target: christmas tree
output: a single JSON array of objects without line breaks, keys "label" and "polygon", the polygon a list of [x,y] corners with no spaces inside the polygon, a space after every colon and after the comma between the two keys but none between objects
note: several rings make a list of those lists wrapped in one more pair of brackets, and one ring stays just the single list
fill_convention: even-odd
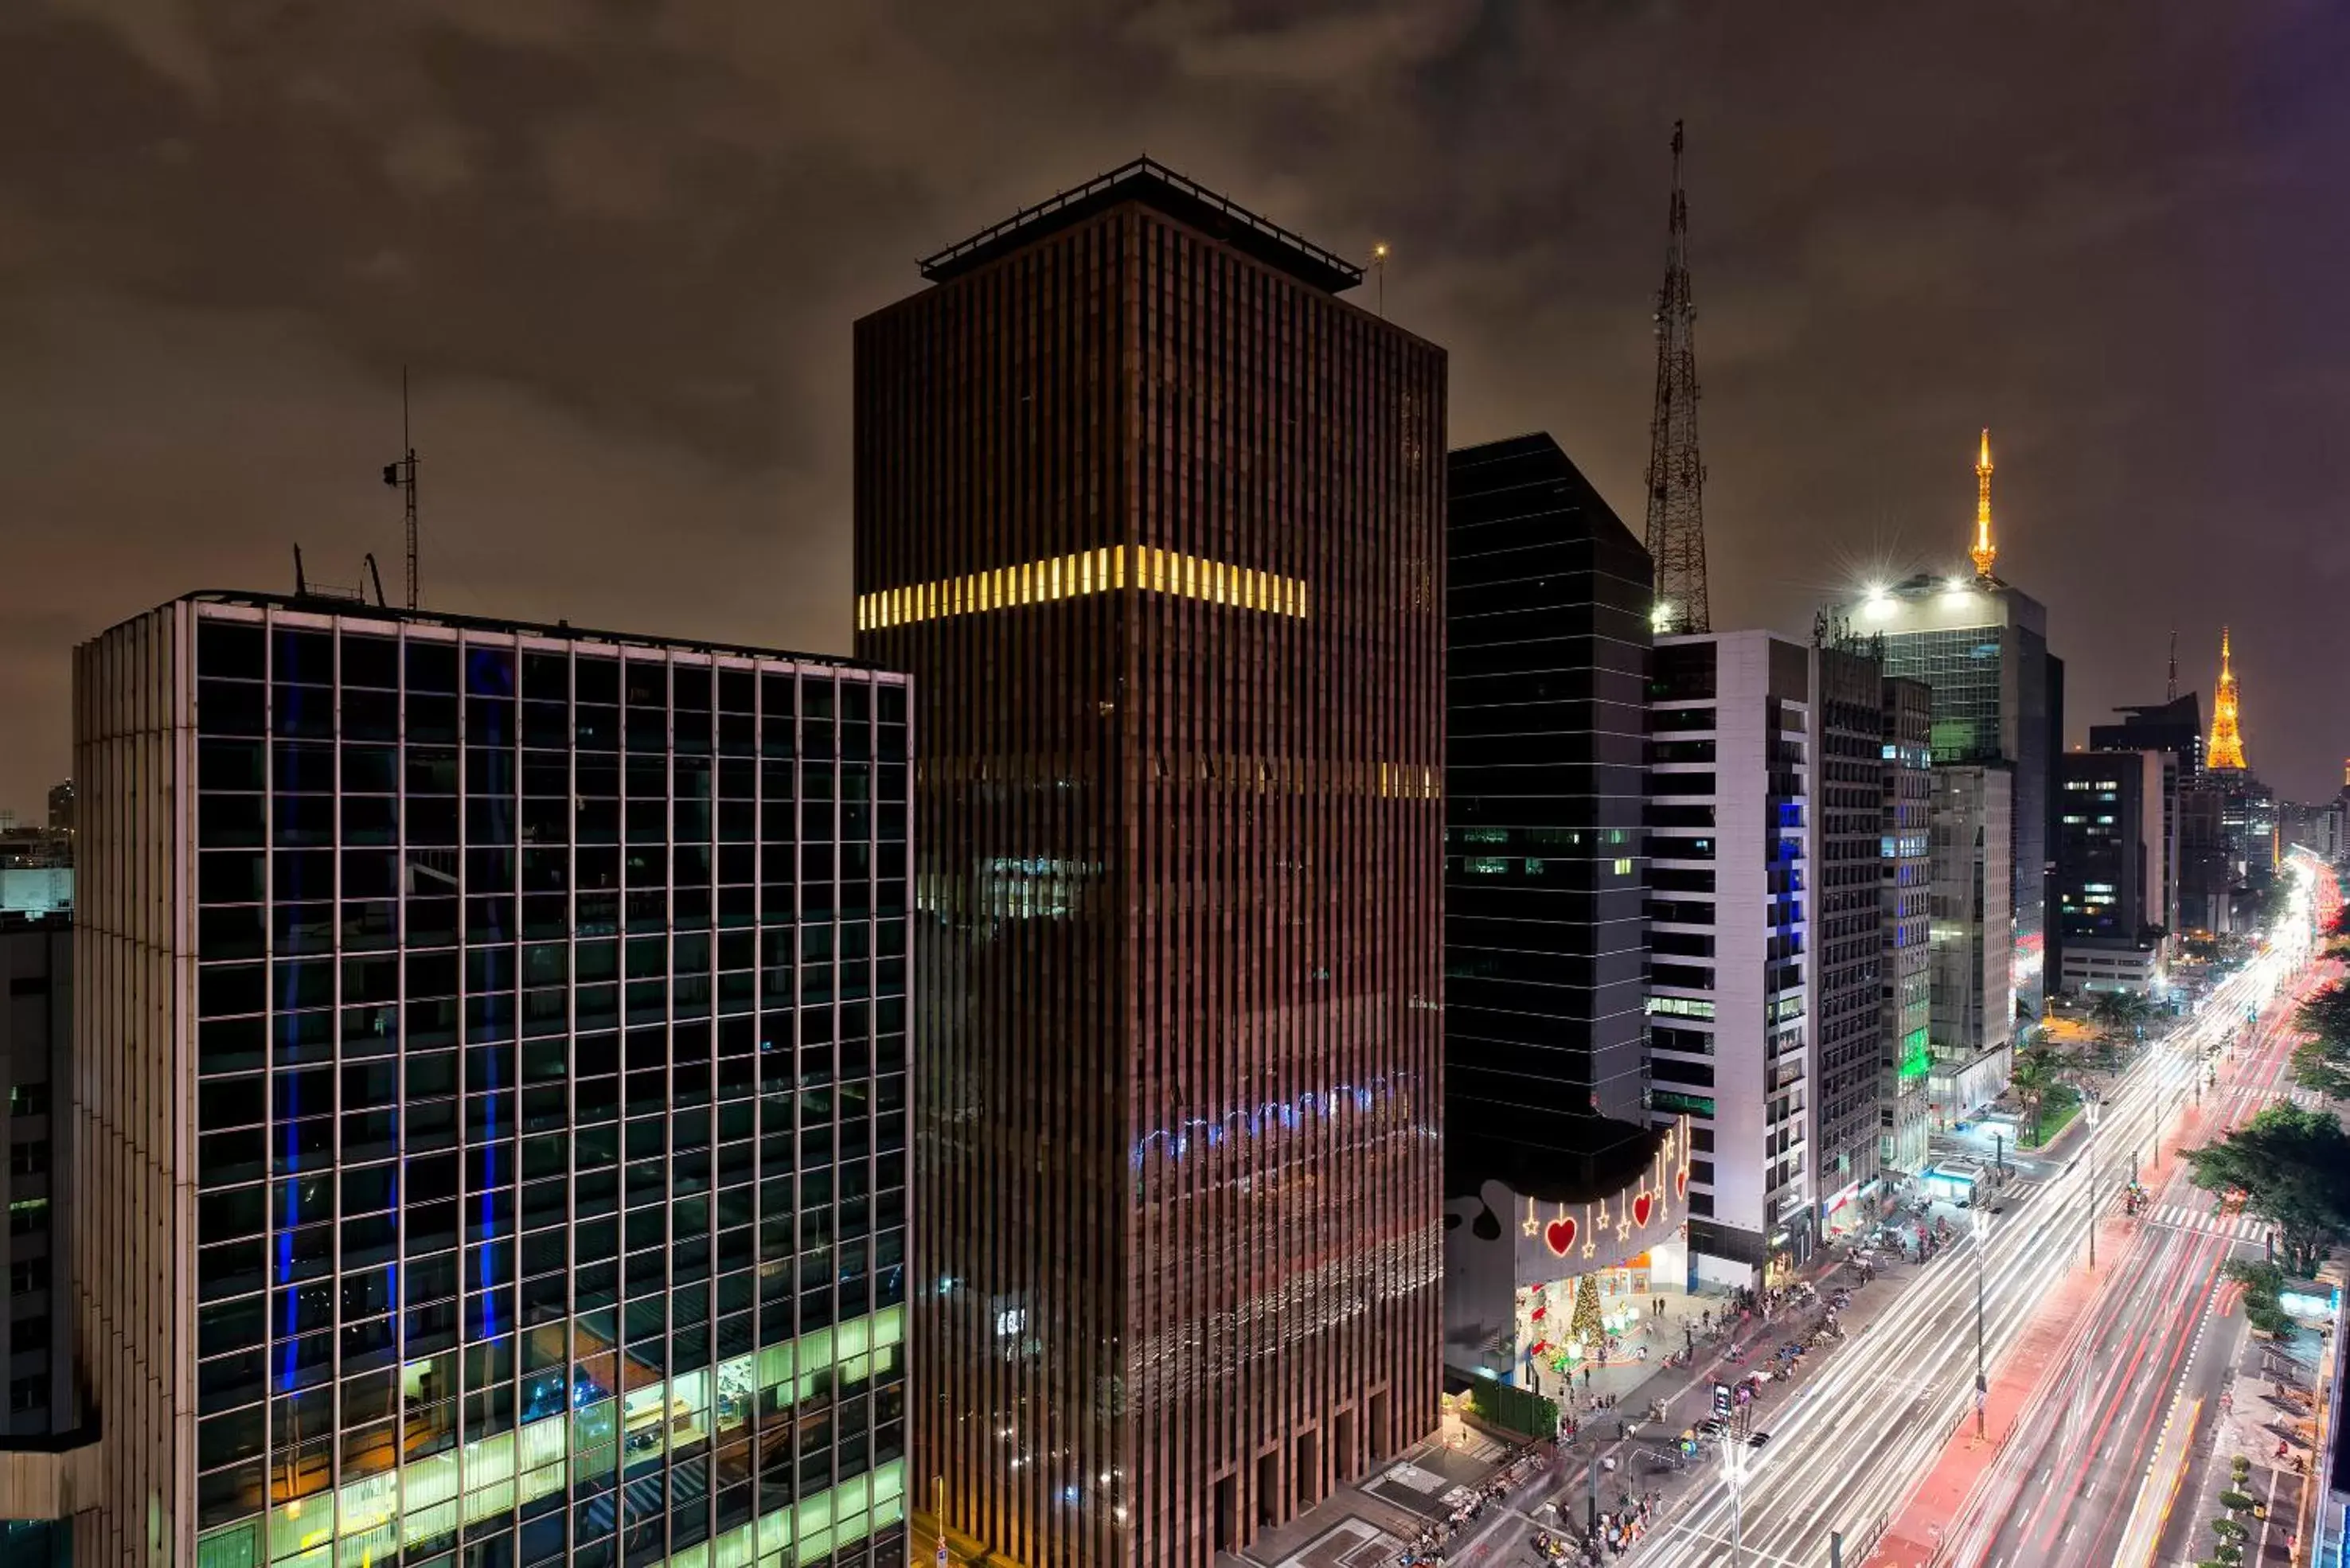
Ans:
[{"label": "christmas tree", "polygon": [[1596,1359],[1602,1355],[1606,1336],[1597,1282],[1593,1276],[1586,1275],[1578,1279],[1571,1320],[1574,1335],[1582,1342],[1586,1355]]}]

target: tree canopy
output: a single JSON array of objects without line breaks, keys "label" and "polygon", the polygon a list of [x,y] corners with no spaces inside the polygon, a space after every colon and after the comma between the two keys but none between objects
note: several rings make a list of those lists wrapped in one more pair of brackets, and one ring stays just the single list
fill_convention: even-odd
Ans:
[{"label": "tree canopy", "polygon": [[2064,1085],[2064,1075],[2075,1065],[2064,1054],[2044,1042],[2037,1042],[2015,1053],[2009,1084],[2028,1114],[2027,1127],[2032,1142],[2038,1143],[2050,1111],[2069,1106],[2077,1096]]},{"label": "tree canopy", "polygon": [[2335,1098],[2350,1098],[2350,989],[2338,982],[2315,994],[2296,1012],[2295,1025],[2314,1037],[2296,1047],[2292,1059],[2294,1078],[2301,1085]]},{"label": "tree canopy", "polygon": [[2334,1114],[2276,1103],[2213,1143],[2183,1151],[2196,1186],[2213,1192],[2243,1191],[2246,1210],[2271,1220],[2278,1229],[2283,1262],[2299,1277],[2309,1277],[2331,1249],[2350,1236],[2350,1136]]},{"label": "tree canopy", "polygon": [[2092,1019],[2107,1030],[2125,1031],[2135,1029],[2155,1016],[2157,1010],[2153,1002],[2142,993],[2120,991],[2095,992],[2089,998],[2088,1007]]}]

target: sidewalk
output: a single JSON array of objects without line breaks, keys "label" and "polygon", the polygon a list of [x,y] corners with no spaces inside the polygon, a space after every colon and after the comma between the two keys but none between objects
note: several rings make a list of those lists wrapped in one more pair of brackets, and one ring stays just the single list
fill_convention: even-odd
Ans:
[{"label": "sidewalk", "polygon": [[[1740,1323],[1732,1314],[1733,1333],[1699,1339],[1695,1365],[1657,1369],[1619,1399],[1616,1408],[1587,1414],[1580,1435],[1561,1445],[1560,1482],[1538,1494],[1526,1511],[1539,1513],[1544,1503],[1555,1504],[1556,1518],[1578,1536],[1588,1507],[1588,1468],[1594,1458],[1601,1461],[1600,1508],[1613,1511],[1623,1494],[1661,1493],[1660,1518],[1669,1521],[1676,1504],[1690,1490],[1713,1480],[1716,1468],[1703,1460],[1679,1465],[1659,1456],[1672,1455],[1681,1431],[1710,1417],[1714,1382],[1733,1382],[1762,1369],[1773,1375],[1757,1394],[1752,1419],[1765,1428],[1780,1397],[1791,1385],[1773,1354],[1780,1345],[1806,1338],[1825,1314],[1824,1303],[1813,1303]],[[1873,1282],[1862,1287],[1843,1251],[1823,1256],[1800,1276],[1825,1298],[1839,1287],[1852,1290],[1851,1302],[1837,1318],[1849,1342],[1878,1317],[1921,1271],[1921,1265],[1879,1251]],[[1804,1358],[1806,1364],[1835,1354],[1843,1342],[1828,1342]],[[1647,1419],[1651,1400],[1664,1403],[1663,1420]],[[1618,1437],[1618,1417],[1632,1427],[1630,1438]],[[1724,1358],[1733,1346],[1743,1354],[1738,1361]]]},{"label": "sidewalk", "polygon": [[[2218,1494],[2230,1486],[2230,1461],[2240,1455],[2251,1462],[2244,1490],[2265,1505],[2267,1518],[2250,1522],[2254,1532],[2247,1560],[2262,1563],[2269,1542],[2291,1537],[2300,1518],[2306,1479],[2293,1469],[2293,1457],[2277,1459],[2278,1442],[2286,1442],[2290,1455],[2310,1461],[2315,1457],[2314,1409],[2316,1369],[2324,1344],[2317,1334],[2304,1330],[2288,1346],[2259,1342],[2246,1346],[2217,1413],[2203,1495],[2186,1501],[2206,1519],[2223,1511]],[[2240,1300],[2241,1287],[2230,1287]]]}]

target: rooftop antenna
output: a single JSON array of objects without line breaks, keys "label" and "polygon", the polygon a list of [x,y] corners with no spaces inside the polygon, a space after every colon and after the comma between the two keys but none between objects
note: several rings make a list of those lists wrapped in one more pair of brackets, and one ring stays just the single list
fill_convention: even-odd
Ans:
[{"label": "rooftop antenna", "polygon": [[1390,252],[1389,244],[1383,241],[1373,244],[1370,260],[1376,278],[1376,306],[1378,315],[1384,319],[1384,281],[1386,266]]},{"label": "rooftop antenna", "polygon": [[408,367],[402,366],[402,397],[403,457],[381,470],[385,485],[400,487],[403,491],[406,558],[406,607],[411,610],[418,608],[419,590],[417,486],[417,457],[411,434]]},{"label": "rooftop antenna", "polygon": [[2170,630],[2167,694],[2167,701],[2175,702],[2178,698],[2178,674],[2177,631],[2175,627]]},{"label": "rooftop antenna", "polygon": [[1658,296],[1655,322],[1658,350],[1645,544],[1654,564],[1655,585],[1652,628],[1657,633],[1704,633],[1711,629],[1702,509],[1703,464],[1699,451],[1697,419],[1699,395],[1693,335],[1694,312],[1688,261],[1688,213],[1682,172],[1684,126],[1676,120],[1671,145],[1672,176],[1665,279]]}]

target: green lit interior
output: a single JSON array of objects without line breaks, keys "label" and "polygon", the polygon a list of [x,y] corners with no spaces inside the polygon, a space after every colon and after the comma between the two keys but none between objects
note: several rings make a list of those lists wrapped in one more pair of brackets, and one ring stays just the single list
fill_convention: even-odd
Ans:
[{"label": "green lit interior", "polygon": [[[863,1318],[675,1376],[650,1380],[607,1398],[462,1445],[207,1532],[199,1539],[198,1568],[370,1568],[407,1545],[452,1538],[459,1529],[567,1488],[575,1477],[606,1473],[671,1452],[689,1453],[744,1432],[760,1413],[780,1417],[834,1381],[858,1384],[897,1366],[903,1335],[902,1307],[892,1306]],[[893,1460],[665,1560],[666,1568],[747,1568],[813,1561],[902,1518],[902,1463]]]}]

